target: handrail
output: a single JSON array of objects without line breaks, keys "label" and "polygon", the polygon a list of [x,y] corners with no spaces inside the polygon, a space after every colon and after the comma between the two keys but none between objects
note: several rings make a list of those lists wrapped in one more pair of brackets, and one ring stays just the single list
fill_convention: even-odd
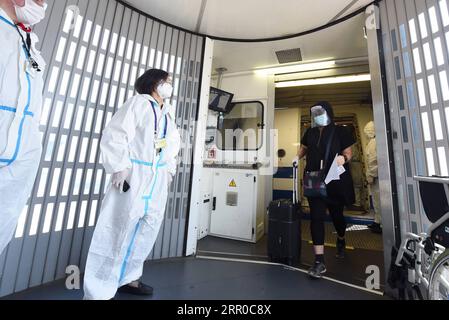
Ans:
[{"label": "handrail", "polygon": [[413,178],[415,181],[426,182],[434,183],[449,184],[449,176],[439,176],[433,175],[435,176],[414,176]]}]

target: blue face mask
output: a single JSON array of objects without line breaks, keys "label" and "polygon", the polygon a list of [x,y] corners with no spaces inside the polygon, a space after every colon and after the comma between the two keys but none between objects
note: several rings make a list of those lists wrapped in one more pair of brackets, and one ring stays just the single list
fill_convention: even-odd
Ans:
[{"label": "blue face mask", "polygon": [[324,114],[317,116],[314,118],[315,122],[318,126],[325,126],[329,124],[327,114]]}]

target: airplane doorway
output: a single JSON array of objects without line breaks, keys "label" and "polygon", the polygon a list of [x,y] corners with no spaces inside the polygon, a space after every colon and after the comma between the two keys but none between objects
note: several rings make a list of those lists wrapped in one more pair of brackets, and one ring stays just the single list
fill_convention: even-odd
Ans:
[{"label": "airplane doorway", "polygon": [[[227,259],[261,260],[268,263],[267,246],[268,219],[265,218],[265,234],[258,238],[259,224],[255,223],[256,238],[254,242],[218,235],[212,231],[212,217],[218,210],[220,203],[235,204],[235,190],[231,187],[234,176],[216,189],[214,185],[222,179],[216,179],[217,173],[222,177],[224,170],[231,168],[240,171],[249,169],[263,160],[265,153],[278,158],[277,172],[269,174],[260,189],[264,191],[256,197],[263,200],[263,215],[268,218],[267,209],[271,198],[292,198],[292,160],[296,153],[302,133],[307,125],[308,107],[319,101],[329,101],[337,111],[338,121],[349,127],[356,137],[353,172],[358,201],[344,212],[348,221],[348,257],[343,261],[334,261],[335,234],[331,225],[327,223],[326,232],[328,276],[340,280],[364,287],[367,276],[365,272],[368,265],[374,265],[379,268],[380,282],[384,283],[384,262],[382,234],[372,234],[368,227],[373,221],[374,215],[371,208],[364,170],[364,151],[367,141],[363,134],[364,125],[373,119],[373,111],[367,43],[362,31],[356,36],[363,19],[349,33],[339,29],[345,26],[335,27],[334,32],[324,32],[286,41],[267,43],[231,43],[215,41],[213,47],[211,86],[234,95],[234,102],[260,101],[266,107],[259,128],[278,129],[278,137],[282,145],[275,148],[267,139],[263,139],[267,153],[248,150],[236,150],[224,151],[219,148],[209,148],[209,144],[214,144],[214,135],[220,123],[226,124],[226,113],[221,115],[208,113],[206,127],[206,143],[204,158],[212,161],[205,161],[196,183],[198,194],[196,205],[199,218],[198,228],[190,228],[191,239],[198,240],[188,248],[198,256],[210,256]],[[309,221],[307,217],[308,202],[302,200],[305,214],[302,225],[303,250],[300,268],[307,270],[313,261]],[[318,44],[326,46],[315,51],[308,51],[307,56],[287,63],[279,61],[277,53],[288,48],[304,48],[306,42],[309,46]],[[344,49],[351,48],[348,52],[339,50],[333,43],[336,38],[341,45],[348,35],[350,39]],[[229,215],[230,219],[226,225],[238,224],[238,220]],[[240,155],[244,155],[248,161],[236,163]],[[239,196],[248,197],[248,189],[244,189]],[[215,190],[222,190],[222,194],[217,196]],[[239,112],[239,117],[244,117],[245,112]],[[298,174],[301,181],[302,174],[301,169]],[[322,39],[330,35],[332,39]],[[238,187],[243,184],[235,181]],[[244,121],[251,124],[255,121]],[[222,210],[222,215],[228,211]]]},{"label": "airplane doorway", "polygon": [[[373,113],[370,81],[360,82],[298,87],[276,88],[275,128],[279,131],[279,149],[283,157],[279,159],[279,166],[277,174],[273,178],[273,199],[290,198],[292,193],[291,161],[295,154],[302,136],[310,125],[310,107],[318,101],[328,101],[333,106],[336,124],[346,127],[353,135],[356,142],[352,147],[353,151],[353,158],[351,162],[351,173],[353,178],[356,200],[354,204],[345,208],[344,214],[347,224],[346,235],[347,255],[343,261],[335,258],[337,236],[329,216],[325,226],[325,258],[327,269],[327,275],[336,279],[360,285],[365,284],[367,266],[375,266],[379,268],[381,279],[381,284],[386,282],[383,276],[384,272],[383,247],[382,234],[372,232],[368,226],[372,225],[374,221],[374,208],[366,176],[366,148],[368,140],[364,133],[364,128],[368,122],[373,121]],[[307,266],[314,263],[314,258],[310,226],[310,212],[307,200],[302,194],[302,178],[305,162],[300,160],[298,172],[301,204],[303,213],[302,226],[302,265]]]},{"label": "airplane doorway", "polygon": [[[383,243],[381,234],[372,233],[368,226],[374,222],[373,208],[366,179],[365,150],[368,141],[364,134],[363,129],[368,122],[373,120],[373,114],[370,81],[362,82],[304,87],[280,88],[275,89],[275,99],[274,128],[278,130],[279,150],[274,151],[279,157],[277,172],[273,177],[273,199],[290,198],[292,194],[292,169],[291,162],[296,152],[301,137],[310,124],[309,107],[318,101],[327,100],[333,105],[337,124],[345,126],[352,132],[357,142],[353,147],[354,154],[351,170],[353,177],[355,190],[357,195],[354,205],[346,208],[344,213],[347,221],[347,257],[343,260],[335,260],[335,253],[336,234],[330,219],[326,223],[325,229],[326,237],[326,263],[328,270],[326,275],[332,278],[359,286],[365,286],[366,274],[367,267],[372,266],[378,267],[381,284],[385,283],[384,274]],[[267,234],[257,239],[256,243],[223,238],[208,234],[197,242],[197,255],[227,259],[239,259],[265,262],[269,262],[267,251]],[[307,201],[301,194],[301,205],[304,213],[301,226],[302,232],[302,251],[300,263],[296,267],[307,270],[314,261],[311,239],[309,211]],[[303,161],[298,171],[299,183],[298,190],[301,190],[302,182]]]}]

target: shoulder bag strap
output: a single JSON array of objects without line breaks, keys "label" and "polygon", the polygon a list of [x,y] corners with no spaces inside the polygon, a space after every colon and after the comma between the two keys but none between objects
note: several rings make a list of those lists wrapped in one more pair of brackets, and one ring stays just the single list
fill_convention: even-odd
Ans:
[{"label": "shoulder bag strap", "polygon": [[327,143],[325,155],[323,168],[324,170],[327,166],[328,161],[329,159],[330,151],[333,140],[334,135],[336,127],[337,126],[333,125],[331,130],[332,130],[330,134],[329,139]]}]

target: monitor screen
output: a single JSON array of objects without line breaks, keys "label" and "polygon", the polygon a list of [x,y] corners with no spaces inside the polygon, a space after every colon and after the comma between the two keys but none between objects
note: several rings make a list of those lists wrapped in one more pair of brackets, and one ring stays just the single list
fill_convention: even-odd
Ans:
[{"label": "monitor screen", "polygon": [[215,88],[211,87],[210,89],[209,104],[209,109],[219,112],[227,113],[230,112],[230,109],[232,105],[231,103],[234,95],[231,93]]}]

